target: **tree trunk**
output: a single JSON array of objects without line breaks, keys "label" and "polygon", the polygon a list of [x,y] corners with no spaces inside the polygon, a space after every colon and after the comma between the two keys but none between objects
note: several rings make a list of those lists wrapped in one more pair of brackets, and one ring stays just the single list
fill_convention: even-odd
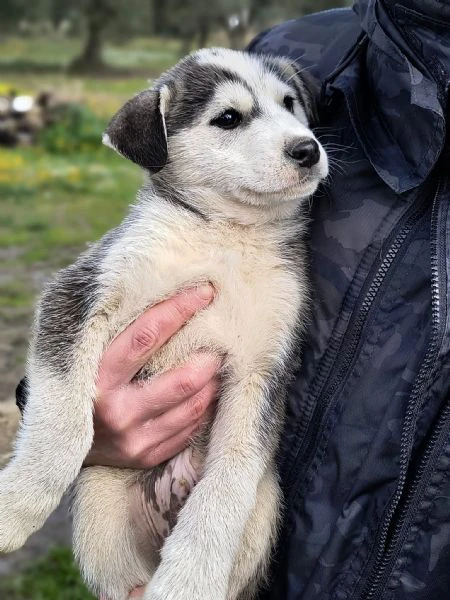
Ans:
[{"label": "tree trunk", "polygon": [[114,16],[114,11],[108,0],[89,0],[86,4],[87,31],[87,36],[85,45],[80,55],[74,59],[69,67],[69,71],[78,73],[97,72],[109,69],[102,57],[103,39],[104,31]]},{"label": "tree trunk", "polygon": [[157,36],[164,35],[167,31],[167,27],[166,8],[164,2],[161,0],[151,0],[152,27],[152,33]]}]

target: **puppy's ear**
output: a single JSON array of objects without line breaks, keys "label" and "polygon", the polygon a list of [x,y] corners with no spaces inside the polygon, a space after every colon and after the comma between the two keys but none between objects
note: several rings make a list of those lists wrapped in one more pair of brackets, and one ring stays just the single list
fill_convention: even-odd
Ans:
[{"label": "puppy's ear", "polygon": [[162,169],[165,165],[168,157],[167,142],[167,134],[165,122],[165,114],[168,98],[168,89],[166,85],[159,90],[147,90],[138,94],[127,102],[115,115],[108,126],[103,136],[103,143],[150,172],[155,173]]}]

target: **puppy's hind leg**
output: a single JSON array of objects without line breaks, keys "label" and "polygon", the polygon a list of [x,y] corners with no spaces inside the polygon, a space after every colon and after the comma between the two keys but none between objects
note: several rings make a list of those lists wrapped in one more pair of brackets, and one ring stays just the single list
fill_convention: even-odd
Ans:
[{"label": "puppy's hind leg", "polygon": [[227,600],[253,600],[266,577],[270,556],[277,536],[281,510],[281,493],[274,467],[270,465],[267,469],[258,486],[257,498],[255,506],[246,525],[238,554],[230,577]]},{"label": "puppy's hind leg", "polygon": [[140,472],[106,467],[90,467],[83,470],[74,487],[72,508],[74,520],[73,525],[74,552],[84,578],[93,593],[109,600],[125,600],[133,588],[146,584],[150,581],[160,556],[141,543],[142,532],[136,531],[130,510],[130,494],[135,486]]}]

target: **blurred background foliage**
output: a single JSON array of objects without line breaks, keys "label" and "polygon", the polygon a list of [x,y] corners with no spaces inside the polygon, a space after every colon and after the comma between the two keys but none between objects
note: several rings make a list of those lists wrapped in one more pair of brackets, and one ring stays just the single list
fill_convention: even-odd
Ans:
[{"label": "blurred background foliage", "polygon": [[[350,4],[345,0],[48,0],[0,0],[0,465],[7,460],[18,417],[13,406],[14,389],[23,372],[34,302],[43,285],[54,271],[70,263],[79,252],[122,219],[141,182],[141,174],[135,165],[123,160],[101,144],[101,134],[107,121],[125,100],[143,88],[182,55],[198,47],[215,45],[242,48],[260,31],[276,23],[312,12]],[[67,510],[61,507],[43,533],[38,533],[25,549],[6,557],[0,557],[0,600],[86,600],[91,597],[80,581],[69,550],[60,544],[69,542]],[[23,111],[23,98],[33,107]],[[22,109],[11,108],[22,101]],[[47,553],[54,543],[60,546]]]},{"label": "blurred background foliage", "polygon": [[179,0],[78,0],[2,0],[0,7],[0,33],[10,34],[14,31],[23,35],[50,34],[73,38],[83,37],[84,42],[81,51],[64,65],[76,72],[104,70],[108,63],[104,59],[102,50],[106,41],[123,44],[135,37],[152,36],[176,39],[180,42],[180,50],[182,54],[193,48],[205,46],[218,31],[224,32],[228,38],[226,46],[243,47],[250,33],[264,28],[273,23],[312,12],[350,4],[345,0],[193,0]]}]

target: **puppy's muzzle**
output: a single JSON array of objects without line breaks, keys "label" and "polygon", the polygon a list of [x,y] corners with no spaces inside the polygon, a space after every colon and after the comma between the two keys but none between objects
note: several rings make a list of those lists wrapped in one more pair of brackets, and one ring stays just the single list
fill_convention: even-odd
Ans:
[{"label": "puppy's muzzle", "polygon": [[290,158],[295,160],[299,167],[304,168],[311,168],[319,162],[320,158],[320,149],[318,144],[314,139],[306,138],[305,139],[297,140],[291,147],[286,149],[286,152]]}]

